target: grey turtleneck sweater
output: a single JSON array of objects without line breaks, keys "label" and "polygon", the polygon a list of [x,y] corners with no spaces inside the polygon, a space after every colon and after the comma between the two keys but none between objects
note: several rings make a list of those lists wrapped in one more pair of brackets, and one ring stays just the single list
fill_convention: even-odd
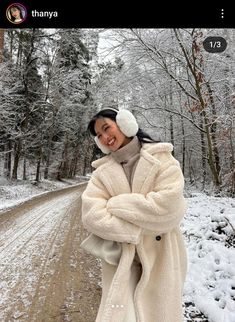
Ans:
[{"label": "grey turtleneck sweater", "polygon": [[114,152],[111,153],[111,155],[115,160],[117,162],[122,165],[123,168],[127,178],[131,188],[132,186],[133,178],[134,174],[140,155],[141,144],[138,139],[136,135],[130,142],[123,147]]}]

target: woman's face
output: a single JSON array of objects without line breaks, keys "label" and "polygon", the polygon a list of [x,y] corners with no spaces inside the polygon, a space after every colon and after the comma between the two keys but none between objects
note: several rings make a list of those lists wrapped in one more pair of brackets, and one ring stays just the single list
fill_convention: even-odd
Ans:
[{"label": "woman's face", "polygon": [[14,7],[13,7],[9,10],[11,10],[11,14],[14,18],[19,19],[20,19],[20,10],[18,8]]},{"label": "woman's face", "polygon": [[108,118],[100,118],[96,120],[95,125],[95,131],[100,142],[102,144],[107,147],[107,148],[113,152],[117,150],[121,147],[122,147],[131,141],[131,139],[125,136],[120,130],[115,121],[112,120]]}]

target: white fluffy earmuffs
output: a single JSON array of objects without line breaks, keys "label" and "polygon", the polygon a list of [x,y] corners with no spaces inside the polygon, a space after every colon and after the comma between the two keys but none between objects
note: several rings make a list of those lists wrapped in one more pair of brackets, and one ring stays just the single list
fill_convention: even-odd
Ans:
[{"label": "white fluffy earmuffs", "polygon": [[[122,109],[118,111],[118,110],[111,108],[107,108],[116,112],[117,112],[116,121],[117,124],[121,132],[127,137],[133,137],[137,134],[139,127],[135,117],[130,111]],[[109,154],[111,152],[110,151],[107,147],[100,143],[100,142],[97,136],[95,137],[95,141],[100,150],[105,154]]]}]

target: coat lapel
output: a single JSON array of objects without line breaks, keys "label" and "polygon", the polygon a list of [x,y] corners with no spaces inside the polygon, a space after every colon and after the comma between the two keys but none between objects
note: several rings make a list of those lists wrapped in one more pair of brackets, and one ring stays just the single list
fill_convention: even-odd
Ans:
[{"label": "coat lapel", "polygon": [[131,189],[128,181],[124,171],[121,165],[115,161],[114,160],[107,164],[106,163],[105,167],[99,168],[100,172],[100,176],[102,180],[103,183],[110,194],[112,196],[114,196],[125,193],[130,193]]},{"label": "coat lapel", "polygon": [[93,163],[95,165],[100,165],[96,162],[102,163],[97,170],[102,181],[110,195],[110,196],[114,196],[125,193],[140,193],[145,194],[150,191],[153,184],[153,180],[157,173],[160,165],[160,161],[158,160],[145,149],[142,148],[140,152],[140,158],[136,167],[135,172],[133,179],[132,188],[131,188],[124,171],[122,166],[113,159],[107,156]]},{"label": "coat lapel", "polygon": [[159,168],[160,162],[145,150],[142,149],[140,154],[140,158],[137,165],[133,179],[132,190],[133,193],[140,193],[145,194],[149,191],[149,187],[152,186],[154,177],[156,174]]}]

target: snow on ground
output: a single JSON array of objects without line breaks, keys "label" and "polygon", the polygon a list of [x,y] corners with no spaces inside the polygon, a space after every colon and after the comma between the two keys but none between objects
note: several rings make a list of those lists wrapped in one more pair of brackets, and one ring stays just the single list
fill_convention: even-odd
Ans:
[{"label": "snow on ground", "polygon": [[189,262],[188,271],[184,292],[184,300],[186,304],[191,302],[207,317],[210,322],[235,322],[235,230],[235,200],[231,198],[217,197],[208,196],[201,193],[194,193],[188,199],[188,210],[182,225],[183,230],[187,246]]},{"label": "snow on ground", "polygon": [[[185,306],[190,314],[187,320],[185,316],[185,321],[235,322],[235,218],[235,200],[231,198],[207,196],[206,194],[193,192],[187,196],[188,206],[188,210],[181,226],[184,235],[188,253],[188,271],[184,291],[184,298]],[[84,181],[84,177],[77,180],[73,180],[65,182],[61,182],[43,181],[37,185],[27,182],[10,185],[0,180],[0,211],[26,200],[37,194],[45,193],[47,191],[58,189],[73,184]],[[193,314],[198,317],[192,318]]]},{"label": "snow on ground", "polygon": [[33,197],[33,196],[45,193],[51,191],[64,188],[68,186],[77,184],[82,181],[85,181],[89,178],[85,177],[78,177],[75,179],[60,181],[43,180],[37,184],[35,181],[25,181],[21,180],[15,181],[10,182],[0,177],[0,212],[4,211],[4,210],[14,206],[23,202]]}]

